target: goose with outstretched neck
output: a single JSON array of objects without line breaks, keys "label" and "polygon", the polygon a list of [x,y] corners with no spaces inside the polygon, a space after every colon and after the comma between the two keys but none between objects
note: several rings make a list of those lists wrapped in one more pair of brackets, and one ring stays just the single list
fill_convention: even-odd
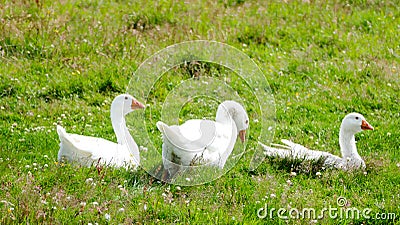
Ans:
[{"label": "goose with outstretched neck", "polygon": [[282,158],[291,158],[311,160],[316,160],[324,157],[324,166],[333,167],[347,170],[365,168],[365,163],[359,154],[357,150],[355,138],[355,134],[364,130],[372,130],[374,129],[366,120],[363,115],[356,113],[347,114],[342,121],[339,134],[339,143],[342,155],[342,158],[327,152],[311,150],[299,144],[297,144],[288,140],[284,139],[281,141],[286,145],[272,144],[273,147],[267,146],[259,142],[263,147],[267,156],[270,156]]}]

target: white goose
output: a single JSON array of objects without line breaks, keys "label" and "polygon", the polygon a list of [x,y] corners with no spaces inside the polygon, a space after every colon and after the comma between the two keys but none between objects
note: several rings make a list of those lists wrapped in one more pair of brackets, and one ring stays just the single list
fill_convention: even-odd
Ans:
[{"label": "white goose", "polygon": [[249,118],[244,108],[238,103],[234,101],[225,101],[218,106],[215,121],[195,119],[186,121],[185,124],[169,126],[160,121],[157,124],[158,129],[162,132],[163,136],[162,154],[164,167],[170,174],[174,174],[181,166],[200,165],[204,165],[217,166],[222,169],[233,149],[238,135],[243,143],[245,140],[245,132],[249,125]]},{"label": "white goose", "polygon": [[[117,143],[116,143],[100,138],[75,134],[68,134],[63,127],[57,125],[57,130],[60,140],[60,148],[58,154],[58,161],[64,161],[75,162],[83,166],[90,166],[94,164],[99,164],[116,167],[121,167],[138,166],[140,162],[140,158],[137,144],[135,142],[131,136],[127,128],[124,116],[136,109],[144,108],[144,105],[128,94],[121,94],[112,101],[110,112],[112,125],[117,138]],[[131,154],[132,151],[135,154]]]},{"label": "white goose", "polygon": [[365,119],[360,113],[350,113],[343,119],[340,127],[339,138],[339,143],[342,155],[342,158],[326,152],[311,150],[303,146],[284,139],[282,141],[286,145],[271,144],[282,148],[276,148],[267,146],[259,142],[264,148],[266,155],[283,158],[293,158],[311,160],[315,160],[322,157],[325,158],[324,166],[328,166],[348,170],[361,168],[365,169],[365,163],[358,153],[354,136],[355,134],[364,130],[372,130],[374,129]]}]

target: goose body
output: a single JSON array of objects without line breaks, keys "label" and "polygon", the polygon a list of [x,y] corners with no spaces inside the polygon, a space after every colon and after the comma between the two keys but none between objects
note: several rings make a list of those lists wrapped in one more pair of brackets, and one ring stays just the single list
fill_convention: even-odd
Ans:
[{"label": "goose body", "polygon": [[58,160],[72,162],[85,166],[89,166],[99,164],[116,167],[121,167],[138,166],[140,162],[139,150],[137,145],[131,136],[126,126],[125,120],[124,116],[136,109],[144,108],[143,104],[139,102],[133,97],[127,94],[123,94],[118,96],[113,100],[110,111],[113,128],[117,138],[117,143],[112,142],[102,138],[67,133],[63,127],[57,125],[57,131],[60,141],[60,148],[58,154]]},{"label": "goose body", "polygon": [[223,168],[234,147],[238,135],[243,143],[245,139],[245,132],[248,127],[249,118],[245,110],[239,103],[232,101],[225,101],[219,105],[215,121],[195,119],[187,121],[181,125],[177,125],[169,126],[161,121],[157,122],[157,126],[163,135],[163,141],[162,152],[164,168],[171,173],[176,172],[177,168],[181,166],[202,165],[216,166],[220,168]]},{"label": "goose body", "polygon": [[264,148],[266,155],[282,158],[293,158],[309,160],[316,160],[324,157],[324,166],[338,168],[346,170],[351,169],[365,169],[365,163],[358,153],[354,136],[355,134],[364,130],[372,130],[374,129],[365,119],[360,113],[350,113],[343,118],[340,128],[339,137],[339,141],[342,157],[337,156],[327,152],[311,150],[301,145],[285,139],[281,140],[284,145],[272,144],[273,147],[267,146],[259,142],[260,145]]}]

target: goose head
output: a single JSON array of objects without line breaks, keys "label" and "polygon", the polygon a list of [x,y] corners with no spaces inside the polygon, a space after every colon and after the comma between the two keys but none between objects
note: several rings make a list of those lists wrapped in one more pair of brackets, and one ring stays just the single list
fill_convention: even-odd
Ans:
[{"label": "goose head", "polygon": [[362,115],[358,113],[351,113],[347,115],[346,115],[344,119],[342,120],[341,129],[346,132],[348,133],[355,134],[364,130],[372,130],[374,129],[366,120],[363,115]]},{"label": "goose head", "polygon": [[[221,115],[219,112],[223,111],[228,112],[222,115],[229,118],[229,116],[232,118],[235,123],[238,133],[239,137],[243,143],[245,140],[245,136],[247,128],[248,130],[249,124],[249,118],[246,111],[243,107],[243,106],[238,103],[234,101],[224,101],[224,102],[220,104],[219,109],[217,112],[217,116],[216,121],[220,120]],[[222,109],[224,110],[219,110]]]},{"label": "goose head", "polygon": [[341,148],[342,156],[344,160],[343,169],[350,169],[365,168],[365,163],[358,153],[357,151],[355,139],[354,135],[359,132],[366,130],[372,130],[374,129],[366,120],[362,114],[356,113],[351,113],[346,115],[342,121],[339,136],[339,143]]},{"label": "goose head", "polygon": [[[117,142],[120,144],[124,144],[128,142],[129,147],[131,152],[139,152],[132,149],[138,149],[136,144],[130,135],[126,135],[130,133],[129,132],[126,127],[125,120],[124,116],[136,109],[140,109],[146,107],[142,103],[137,100],[132,96],[128,94],[122,94],[115,97],[111,105],[110,115],[113,128],[117,138]],[[139,163],[139,158],[138,154],[134,154],[136,159]]]},{"label": "goose head", "polygon": [[125,116],[126,115],[134,110],[143,108],[145,107],[142,103],[137,100],[132,96],[128,94],[123,94],[116,96],[111,105],[111,112],[113,112],[117,115],[121,116]]}]

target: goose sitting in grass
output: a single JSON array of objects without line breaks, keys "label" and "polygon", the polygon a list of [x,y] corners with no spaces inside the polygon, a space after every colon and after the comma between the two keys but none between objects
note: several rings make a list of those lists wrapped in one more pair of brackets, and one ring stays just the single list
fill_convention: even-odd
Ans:
[{"label": "goose sitting in grass", "polygon": [[169,126],[161,121],[157,122],[157,128],[162,132],[163,136],[162,154],[164,167],[169,173],[169,175],[173,175],[183,166],[201,165],[216,166],[222,169],[233,149],[238,135],[243,143],[245,140],[245,132],[249,125],[249,119],[246,111],[240,104],[234,101],[225,101],[218,106],[215,121],[196,119],[186,121],[184,124],[180,125]]},{"label": "goose sitting in grass", "polygon": [[112,125],[117,138],[117,143],[116,143],[100,138],[67,133],[63,127],[57,125],[57,131],[60,141],[60,148],[58,154],[58,160],[61,161],[75,162],[83,166],[90,166],[94,164],[99,164],[116,167],[127,167],[131,166],[135,167],[139,165],[140,161],[139,153],[137,145],[131,136],[126,126],[125,115],[126,115],[136,109],[144,108],[144,105],[128,94],[122,94],[115,98],[112,103],[110,112]]},{"label": "goose sitting in grass", "polygon": [[360,113],[350,113],[343,118],[340,128],[339,137],[339,141],[342,157],[336,156],[327,152],[311,150],[299,144],[294,143],[288,140],[281,140],[286,145],[271,144],[274,146],[280,147],[281,148],[269,147],[259,142],[263,147],[267,156],[270,156],[282,158],[291,158],[311,160],[317,160],[322,157],[325,158],[324,166],[338,168],[346,170],[365,168],[365,163],[358,153],[356,147],[355,134],[364,130],[372,130],[374,129],[365,119]]}]

